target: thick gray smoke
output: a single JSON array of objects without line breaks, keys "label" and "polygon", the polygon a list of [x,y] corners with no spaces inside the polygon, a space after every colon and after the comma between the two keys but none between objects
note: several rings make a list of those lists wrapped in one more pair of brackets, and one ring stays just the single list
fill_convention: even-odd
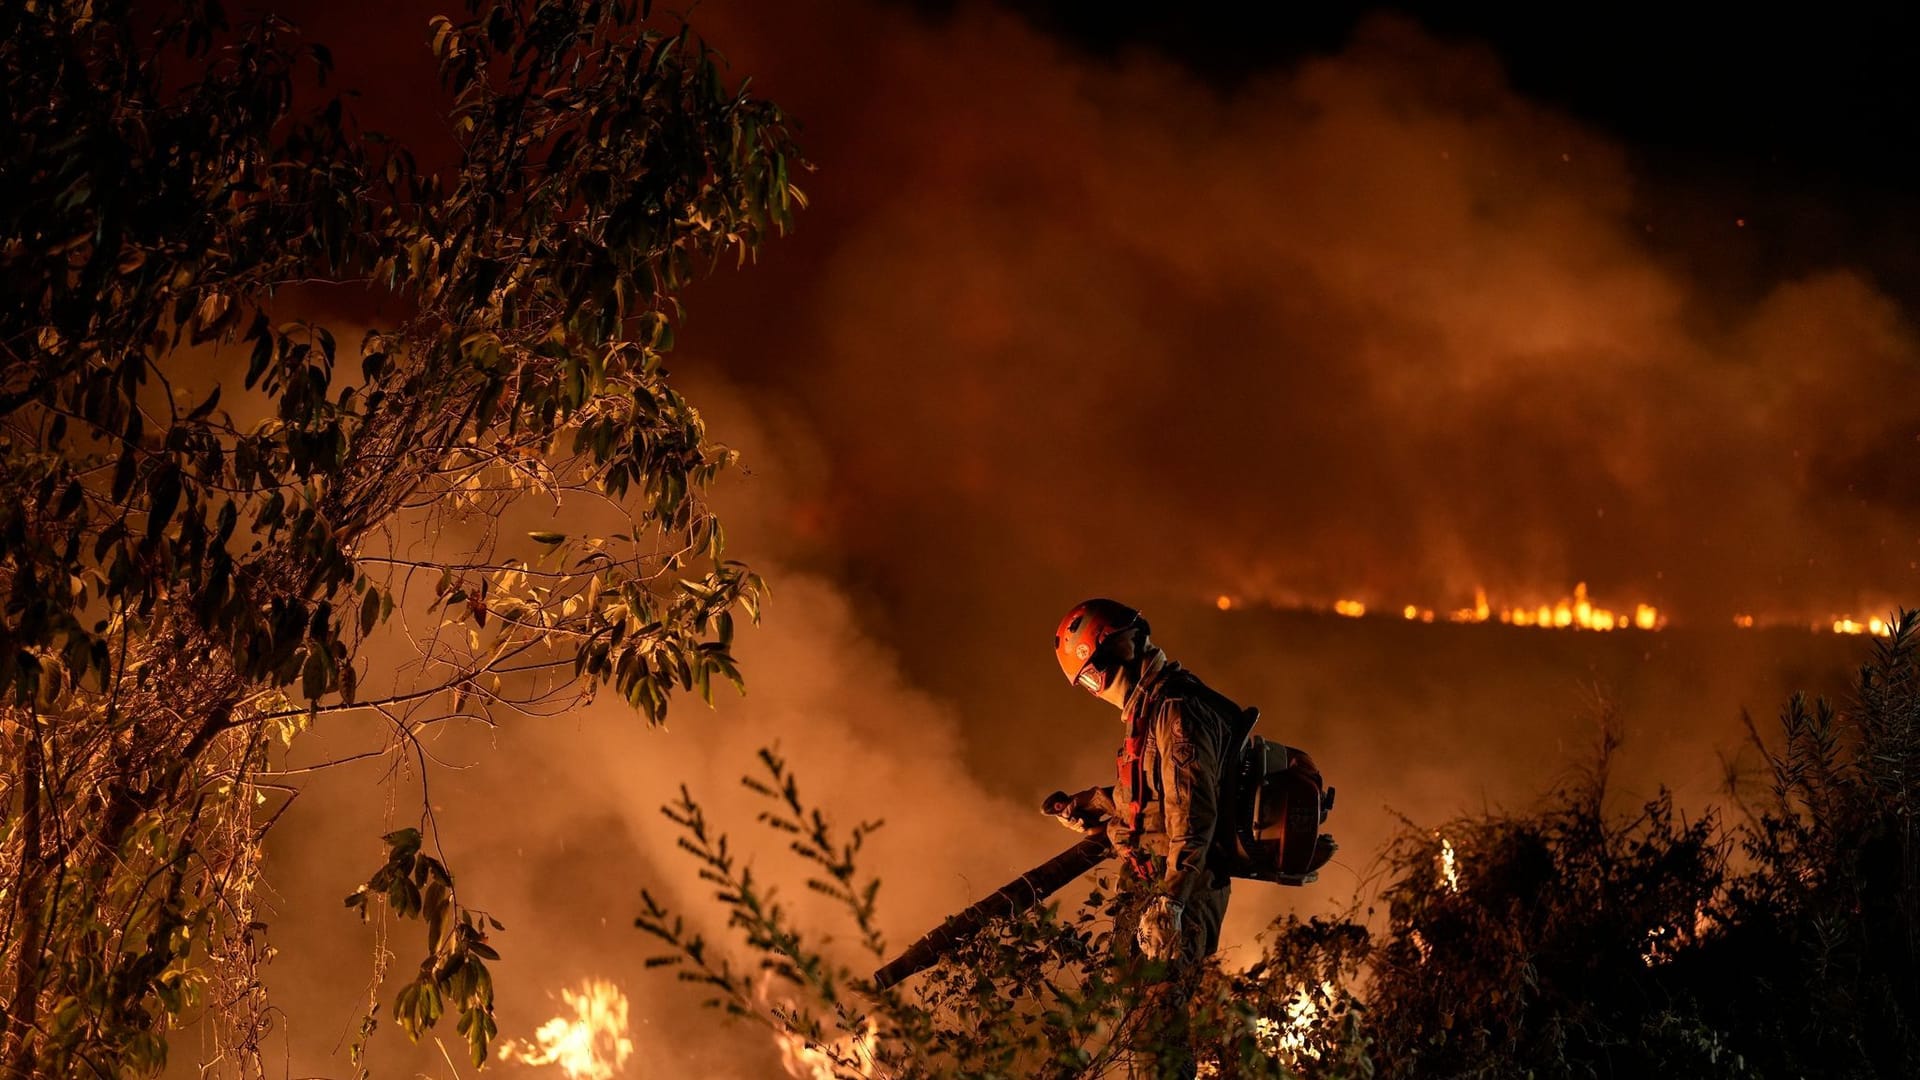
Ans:
[{"label": "thick gray smoke", "polygon": [[[1146,57],[1104,67],[1073,60],[1011,19],[968,13],[933,31],[900,17],[870,23],[758,11],[735,26],[718,6],[707,10],[758,87],[791,96],[820,160],[815,215],[763,273],[720,282],[726,316],[695,325],[695,349],[766,392],[784,394],[823,431],[839,482],[816,514],[826,549],[846,552],[901,619],[956,607],[990,581],[1034,602],[1000,608],[991,633],[1031,625],[1088,587],[1174,597],[1463,606],[1483,584],[1498,603],[1550,602],[1584,579],[1606,601],[1648,601],[1699,625],[1749,612],[1796,621],[1877,610],[1912,588],[1919,549],[1910,461],[1916,432],[1916,372],[1912,330],[1896,305],[1846,268],[1811,271],[1745,303],[1651,255],[1625,152],[1567,118],[1513,95],[1490,56],[1388,19],[1365,26],[1345,53],[1256,81],[1227,98]],[[1726,246],[1751,242],[1739,205],[1724,207]]]}]

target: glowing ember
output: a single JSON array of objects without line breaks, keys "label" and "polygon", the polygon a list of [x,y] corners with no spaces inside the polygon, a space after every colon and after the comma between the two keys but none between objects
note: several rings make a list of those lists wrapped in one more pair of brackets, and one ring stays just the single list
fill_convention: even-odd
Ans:
[{"label": "glowing ember", "polygon": [[1357,618],[1363,616],[1366,612],[1366,605],[1360,601],[1348,599],[1339,599],[1334,603],[1333,608],[1336,614],[1347,617]]},{"label": "glowing ember", "polygon": [[1663,946],[1667,945],[1673,933],[1666,927],[1655,927],[1647,932],[1646,939],[1640,954],[1644,965],[1650,967],[1662,962],[1667,958]]},{"label": "glowing ember", "polygon": [[874,1065],[878,1044],[877,1025],[869,1018],[865,1034],[837,1040],[830,1048],[814,1045],[798,1034],[775,1030],[775,1039],[782,1056],[782,1063],[789,1076],[803,1080],[836,1080],[848,1076],[875,1077]]},{"label": "glowing ember", "polygon": [[561,990],[561,998],[574,1016],[559,1015],[539,1027],[530,1041],[507,1040],[500,1045],[498,1056],[501,1060],[536,1066],[555,1065],[571,1080],[615,1080],[633,1053],[635,1045],[627,1035],[629,1004],[624,994],[610,981],[591,979],[583,982],[579,991]]},{"label": "glowing ember", "polygon": [[1669,925],[1656,926],[1647,931],[1640,955],[1644,964],[1650,967],[1670,961],[1686,946],[1707,937],[1716,926],[1716,921],[1705,903],[1699,903],[1696,908],[1691,930]]},{"label": "glowing ember", "polygon": [[1229,611],[1233,606],[1233,601],[1230,596],[1223,594],[1216,598],[1216,607],[1222,611]]},{"label": "glowing ember", "polygon": [[1457,893],[1460,887],[1457,869],[1455,852],[1450,840],[1443,837],[1441,841],[1440,862],[1441,875],[1450,891]]}]

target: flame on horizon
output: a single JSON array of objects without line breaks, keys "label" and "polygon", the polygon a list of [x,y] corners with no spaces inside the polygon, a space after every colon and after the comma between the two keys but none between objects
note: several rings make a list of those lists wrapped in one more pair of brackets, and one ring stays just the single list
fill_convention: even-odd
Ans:
[{"label": "flame on horizon", "polygon": [[1834,619],[1831,625],[1833,632],[1837,634],[1857,635],[1863,633],[1881,637],[1891,636],[1892,628],[1891,623],[1878,617],[1871,617],[1864,623],[1858,622],[1849,616],[1842,616]]},{"label": "flame on horizon", "polygon": [[[1495,606],[1484,587],[1476,588],[1472,605],[1447,610],[1415,604],[1399,606],[1385,605],[1385,611],[1397,611],[1404,620],[1432,623],[1444,618],[1449,623],[1466,624],[1493,622],[1514,626],[1605,631],[1632,629],[1651,631],[1664,628],[1669,620],[1659,607],[1642,601],[1616,609],[1593,602],[1585,582],[1576,583],[1572,595],[1560,597],[1557,601]],[[1382,607],[1352,596],[1336,598],[1330,605],[1281,601],[1272,605],[1284,609],[1329,611],[1338,616],[1360,619]],[[1213,603],[1223,613],[1246,605],[1230,594],[1220,594]]]},{"label": "flame on horizon", "polygon": [[[1379,605],[1348,595],[1328,603],[1297,600],[1274,600],[1270,606],[1282,610],[1314,611],[1357,619],[1384,612],[1397,612],[1403,620],[1432,624],[1439,621],[1457,624],[1496,623],[1520,627],[1597,631],[1634,630],[1650,632],[1667,629],[1670,616],[1656,604],[1640,601],[1614,608],[1594,601],[1585,582],[1577,582],[1571,594],[1549,602],[1495,605],[1484,587],[1476,588],[1472,604],[1449,610],[1411,603],[1399,606]],[[1804,621],[1792,618],[1761,618],[1745,611],[1732,616],[1732,625],[1739,629],[1805,627],[1815,632],[1848,635],[1892,636],[1893,620],[1877,616],[1859,620],[1851,614],[1835,615],[1823,620]],[[1223,593],[1215,597],[1214,606],[1224,613],[1249,606],[1246,599]]]}]

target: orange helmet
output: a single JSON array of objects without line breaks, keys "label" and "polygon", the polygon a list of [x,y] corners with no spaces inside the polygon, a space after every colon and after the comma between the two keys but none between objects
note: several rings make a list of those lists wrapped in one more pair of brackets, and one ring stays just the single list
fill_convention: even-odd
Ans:
[{"label": "orange helmet", "polygon": [[1096,694],[1104,690],[1114,674],[1114,668],[1100,655],[1103,645],[1116,634],[1137,626],[1145,628],[1145,621],[1136,609],[1109,599],[1092,599],[1075,606],[1062,620],[1054,636],[1056,657],[1067,679]]}]

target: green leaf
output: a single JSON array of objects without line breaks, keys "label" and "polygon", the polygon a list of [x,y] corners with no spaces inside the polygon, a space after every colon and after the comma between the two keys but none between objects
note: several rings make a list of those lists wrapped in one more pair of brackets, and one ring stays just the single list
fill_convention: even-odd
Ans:
[{"label": "green leaf", "polygon": [[133,447],[127,446],[118,459],[110,491],[112,499],[116,502],[123,502],[130,492],[136,475],[137,457]]},{"label": "green leaf", "polygon": [[147,537],[150,542],[158,540],[163,534],[178,506],[182,494],[181,479],[178,469],[169,464],[157,471],[149,482],[150,504],[147,525]]},{"label": "green leaf", "polygon": [[303,695],[311,701],[320,698],[326,691],[328,680],[328,667],[324,647],[317,642],[308,648],[301,675],[301,686]]},{"label": "green leaf", "polygon": [[368,634],[379,621],[381,613],[381,589],[369,587],[363,597],[360,614],[360,628],[362,635]]},{"label": "green leaf", "polygon": [[217,383],[208,398],[190,412],[185,419],[190,422],[201,420],[211,413],[218,403],[221,395],[221,388]]}]

